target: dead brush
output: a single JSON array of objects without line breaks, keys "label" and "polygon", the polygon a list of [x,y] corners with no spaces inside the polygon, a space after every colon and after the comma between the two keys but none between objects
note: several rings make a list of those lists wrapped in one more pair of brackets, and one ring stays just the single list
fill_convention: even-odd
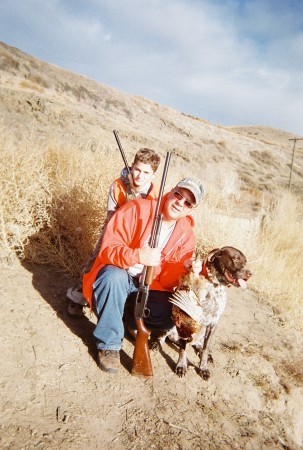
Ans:
[{"label": "dead brush", "polygon": [[119,175],[115,167],[120,167],[119,155],[111,155],[88,151],[82,151],[77,148],[63,148],[50,143],[44,144],[35,140],[34,133],[27,133],[27,139],[20,144],[16,142],[6,129],[2,126],[0,147],[1,155],[0,164],[1,182],[0,215],[1,232],[0,257],[6,258],[15,253],[21,258],[37,263],[48,264],[63,268],[72,275],[77,275],[84,261],[93,247],[105,216],[106,201],[109,185],[113,178]]},{"label": "dead brush", "polygon": [[[259,232],[257,238],[255,249],[259,255],[255,264],[252,284],[274,308],[278,307],[283,314],[287,314],[287,322],[291,325],[303,329],[303,307],[302,294],[303,290],[302,265],[303,244],[302,225],[302,200],[290,192],[278,191],[270,211],[264,218]],[[274,269],[271,262],[274,261]]]},{"label": "dead brush", "polygon": [[286,374],[296,381],[297,384],[301,386],[303,385],[303,371],[302,364],[301,360],[291,361],[289,361],[283,360],[280,366],[280,369],[286,372]]},{"label": "dead brush", "polygon": [[37,152],[33,151],[34,144],[29,134],[28,140],[19,145],[5,128],[1,126],[0,133],[1,137],[0,150],[1,154],[0,163],[0,184],[1,188],[0,205],[1,236],[0,249],[0,257],[8,257],[13,252],[23,259],[24,255],[24,249],[30,235],[38,231],[49,223],[49,216],[47,211],[51,201],[51,194],[48,177],[44,169],[44,156],[37,148]]}]

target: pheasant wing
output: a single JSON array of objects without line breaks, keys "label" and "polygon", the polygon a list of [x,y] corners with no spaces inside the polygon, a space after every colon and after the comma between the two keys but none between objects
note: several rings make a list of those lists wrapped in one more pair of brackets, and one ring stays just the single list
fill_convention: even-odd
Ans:
[{"label": "pheasant wing", "polygon": [[198,301],[199,300],[194,291],[190,290],[188,291],[179,290],[174,292],[172,296],[169,301],[182,310],[191,317],[194,321],[201,323],[203,315],[201,306],[199,306]]}]

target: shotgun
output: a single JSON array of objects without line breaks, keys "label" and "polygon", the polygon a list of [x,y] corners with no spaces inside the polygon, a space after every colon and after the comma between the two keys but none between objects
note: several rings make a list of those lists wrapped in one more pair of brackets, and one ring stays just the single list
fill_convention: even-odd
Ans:
[{"label": "shotgun", "polygon": [[[155,267],[151,266],[147,267],[145,265],[141,278],[136,298],[135,309],[135,319],[137,328],[137,332],[133,357],[132,375],[138,376],[144,378],[153,378],[153,372],[148,343],[148,339],[151,332],[145,326],[143,319],[144,317],[148,317],[149,311],[146,305],[148,299],[150,284],[151,286],[153,280]],[[150,247],[153,248],[157,247],[163,218],[163,215],[159,213],[161,203],[162,199],[171,155],[169,151],[166,156],[165,164],[162,177],[152,228],[151,237],[149,243]]]},{"label": "shotgun", "polygon": [[132,173],[127,161],[125,154],[120,141],[119,135],[117,130],[113,130],[114,135],[124,163],[127,173],[127,178],[129,182],[129,186],[127,186],[128,194],[132,197],[127,199],[137,198],[133,182]]}]

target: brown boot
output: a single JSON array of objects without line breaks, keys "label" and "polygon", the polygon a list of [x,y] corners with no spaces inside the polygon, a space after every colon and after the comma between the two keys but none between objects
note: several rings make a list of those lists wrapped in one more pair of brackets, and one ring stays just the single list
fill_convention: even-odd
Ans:
[{"label": "brown boot", "polygon": [[120,362],[119,351],[109,350],[99,350],[98,353],[98,358],[99,366],[103,371],[115,374],[118,372],[120,366]]}]

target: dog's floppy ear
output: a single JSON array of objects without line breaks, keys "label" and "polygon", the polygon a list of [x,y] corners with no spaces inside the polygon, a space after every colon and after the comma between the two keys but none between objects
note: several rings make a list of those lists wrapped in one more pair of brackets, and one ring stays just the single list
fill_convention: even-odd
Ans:
[{"label": "dog's floppy ear", "polygon": [[213,261],[216,257],[221,256],[222,252],[220,248],[215,248],[217,249],[214,249],[210,252],[209,253],[207,257],[207,261],[209,262],[213,262]]}]

